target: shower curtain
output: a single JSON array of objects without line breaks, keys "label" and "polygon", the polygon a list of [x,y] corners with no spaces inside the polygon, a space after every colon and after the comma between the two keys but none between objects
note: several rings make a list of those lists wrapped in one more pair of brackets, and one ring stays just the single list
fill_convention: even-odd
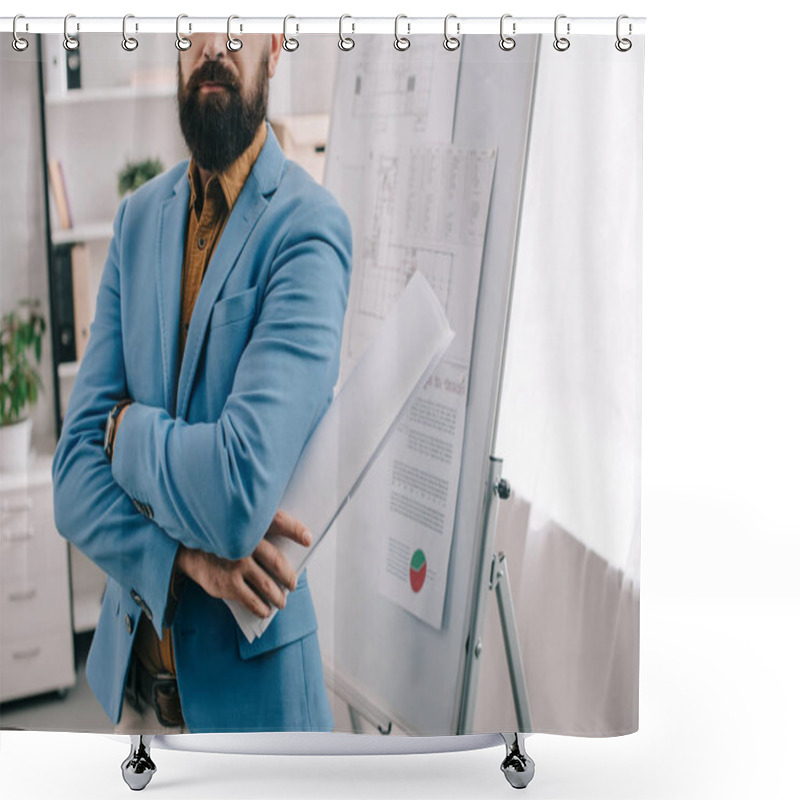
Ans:
[{"label": "shower curtain", "polygon": [[413,34],[400,25],[395,36],[358,34],[236,34],[127,34],[29,34],[25,50],[0,41],[2,398],[2,654],[0,724],[3,728],[130,733],[305,731],[421,736],[514,731],[609,737],[638,730],[643,36],[628,46],[613,35],[462,35]]}]

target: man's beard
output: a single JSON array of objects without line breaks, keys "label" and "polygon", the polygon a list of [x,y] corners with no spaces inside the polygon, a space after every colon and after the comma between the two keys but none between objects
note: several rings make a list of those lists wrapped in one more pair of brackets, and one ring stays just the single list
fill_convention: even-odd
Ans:
[{"label": "man's beard", "polygon": [[[219,61],[207,61],[193,73],[184,87],[180,74],[178,84],[178,96],[180,124],[186,144],[197,162],[205,169],[212,172],[224,171],[251,143],[259,126],[266,117],[268,90],[268,64],[265,59],[259,74],[258,84],[251,96],[242,97],[240,81]],[[201,95],[199,90],[201,83],[211,81],[222,84],[224,88]]]}]

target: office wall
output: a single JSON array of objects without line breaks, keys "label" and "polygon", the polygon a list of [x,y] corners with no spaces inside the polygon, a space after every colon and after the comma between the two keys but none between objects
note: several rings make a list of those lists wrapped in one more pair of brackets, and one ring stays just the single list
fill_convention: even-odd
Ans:
[{"label": "office wall", "polygon": [[44,189],[43,184],[36,48],[32,46],[24,53],[14,53],[10,48],[0,56],[0,139],[4,143],[0,153],[0,314],[4,314],[15,308],[21,297],[39,297],[48,328],[43,343],[40,373],[45,387],[33,412],[33,448],[41,452],[54,449],[55,445],[54,396],[48,291]]}]

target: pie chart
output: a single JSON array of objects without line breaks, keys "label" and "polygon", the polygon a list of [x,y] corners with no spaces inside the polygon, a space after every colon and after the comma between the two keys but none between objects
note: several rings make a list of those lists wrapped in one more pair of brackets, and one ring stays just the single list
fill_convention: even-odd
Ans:
[{"label": "pie chart", "polygon": [[410,562],[409,575],[411,587],[415,593],[419,592],[422,588],[425,581],[427,565],[425,554],[421,549],[417,549],[414,553]]}]

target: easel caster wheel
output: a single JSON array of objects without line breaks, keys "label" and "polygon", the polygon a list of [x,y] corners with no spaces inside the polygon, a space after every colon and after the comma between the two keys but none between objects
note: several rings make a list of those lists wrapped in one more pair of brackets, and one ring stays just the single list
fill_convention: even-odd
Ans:
[{"label": "easel caster wheel", "polygon": [[123,779],[132,790],[139,791],[145,788],[149,783],[157,768],[150,756],[150,743],[153,736],[131,736],[131,750],[129,755],[121,765]]},{"label": "easel caster wheel", "polygon": [[526,754],[524,746],[524,739],[514,734],[503,734],[506,741],[507,755],[501,764],[501,769],[510,785],[515,789],[524,789],[534,777],[535,769],[534,761]]},{"label": "easel caster wheel", "polygon": [[526,787],[534,777],[535,767],[533,760],[526,756],[512,754],[503,761],[501,768],[510,785],[514,788],[521,789]]}]

